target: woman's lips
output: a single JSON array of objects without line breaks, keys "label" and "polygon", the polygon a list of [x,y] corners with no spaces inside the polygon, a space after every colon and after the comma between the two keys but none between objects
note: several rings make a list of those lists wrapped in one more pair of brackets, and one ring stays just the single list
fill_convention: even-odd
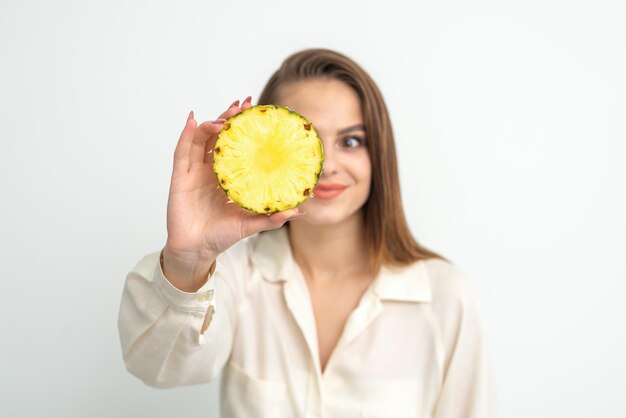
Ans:
[{"label": "woman's lips", "polygon": [[343,185],[337,184],[318,184],[314,190],[314,197],[322,199],[330,199],[335,197],[344,191],[348,187]]}]

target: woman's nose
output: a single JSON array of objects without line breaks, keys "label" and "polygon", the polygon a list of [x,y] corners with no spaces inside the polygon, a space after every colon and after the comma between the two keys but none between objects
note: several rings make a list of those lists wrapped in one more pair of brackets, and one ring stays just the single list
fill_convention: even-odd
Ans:
[{"label": "woman's nose", "polygon": [[327,176],[331,175],[337,172],[337,166],[334,154],[330,148],[331,147],[324,147],[324,158],[322,170],[320,175]]}]

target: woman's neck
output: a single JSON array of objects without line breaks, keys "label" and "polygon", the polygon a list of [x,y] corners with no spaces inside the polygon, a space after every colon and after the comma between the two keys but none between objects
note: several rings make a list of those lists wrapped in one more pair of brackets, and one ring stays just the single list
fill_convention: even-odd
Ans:
[{"label": "woman's neck", "polygon": [[307,223],[304,219],[291,222],[288,229],[289,238],[294,259],[298,264],[308,280],[319,281],[335,280],[344,277],[362,276],[367,271],[368,259],[368,254],[361,214],[337,225],[320,226]]}]

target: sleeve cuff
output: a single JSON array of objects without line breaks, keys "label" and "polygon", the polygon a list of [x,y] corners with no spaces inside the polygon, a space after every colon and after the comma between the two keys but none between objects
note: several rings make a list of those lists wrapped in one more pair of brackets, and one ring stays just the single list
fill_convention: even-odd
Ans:
[{"label": "sleeve cuff", "polygon": [[210,304],[212,304],[214,291],[214,274],[216,262],[213,265],[209,273],[209,278],[205,284],[196,292],[185,292],[177,288],[170,283],[164,275],[159,261],[155,268],[154,275],[155,279],[154,283],[156,291],[172,305],[179,310],[190,312],[206,312]]}]

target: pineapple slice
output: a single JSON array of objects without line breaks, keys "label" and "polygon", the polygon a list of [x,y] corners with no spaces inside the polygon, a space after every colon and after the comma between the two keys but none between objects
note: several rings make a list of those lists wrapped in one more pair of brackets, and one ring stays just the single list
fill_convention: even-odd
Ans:
[{"label": "pineapple slice", "polygon": [[273,105],[256,105],[226,120],[213,148],[213,168],[217,176],[219,185],[224,189],[230,199],[245,209],[260,214],[268,214],[296,207],[312,195],[313,190],[318,181],[323,162],[323,153],[322,144],[312,124],[302,116],[286,108]]}]

